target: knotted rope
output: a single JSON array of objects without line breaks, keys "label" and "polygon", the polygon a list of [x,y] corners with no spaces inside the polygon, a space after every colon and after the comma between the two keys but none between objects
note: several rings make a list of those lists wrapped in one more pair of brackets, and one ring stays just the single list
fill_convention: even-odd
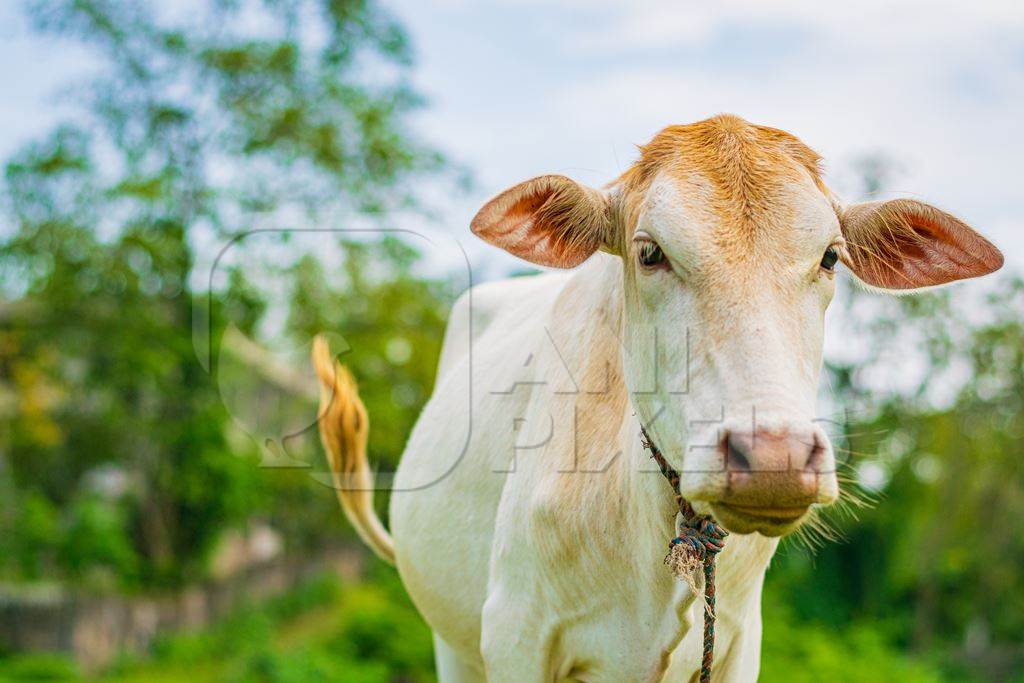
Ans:
[{"label": "knotted rope", "polygon": [[699,593],[696,580],[697,569],[702,567],[704,580],[703,655],[700,676],[701,683],[710,683],[715,635],[715,557],[724,548],[724,540],[728,533],[709,516],[698,515],[680,492],[678,472],[672,469],[647,434],[645,429],[641,428],[643,446],[648,449],[672,488],[681,516],[679,535],[671,540],[664,562],[678,578],[686,581],[695,594]]}]

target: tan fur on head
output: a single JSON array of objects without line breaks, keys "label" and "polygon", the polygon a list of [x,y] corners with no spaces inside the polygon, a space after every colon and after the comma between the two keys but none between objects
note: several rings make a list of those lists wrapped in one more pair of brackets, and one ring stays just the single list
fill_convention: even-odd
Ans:
[{"label": "tan fur on head", "polygon": [[373,505],[373,475],[366,458],[366,448],[369,427],[367,413],[358,395],[356,383],[350,372],[332,356],[328,342],[319,334],[313,341],[312,361],[320,383],[320,408],[318,426],[331,471],[335,489],[344,512],[362,540],[382,559],[391,564],[395,561],[393,541],[376,514]]},{"label": "tan fur on head", "polygon": [[647,144],[640,147],[641,158],[618,179],[623,187],[623,212],[628,226],[634,226],[639,207],[653,179],[661,172],[680,179],[695,174],[705,178],[712,189],[711,208],[723,224],[731,227],[736,241],[747,244],[759,224],[770,222],[775,196],[785,183],[808,177],[824,192],[819,170],[820,156],[795,137],[779,129],[751,124],[736,116],[724,114],[695,123],[665,127]]}]

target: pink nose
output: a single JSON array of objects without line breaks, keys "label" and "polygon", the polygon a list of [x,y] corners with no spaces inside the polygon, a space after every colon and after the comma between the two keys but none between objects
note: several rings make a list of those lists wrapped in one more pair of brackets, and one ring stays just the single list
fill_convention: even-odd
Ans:
[{"label": "pink nose", "polygon": [[827,443],[812,429],[800,430],[782,428],[778,430],[759,429],[751,432],[729,431],[721,443],[725,458],[727,484],[723,502],[739,505],[757,506],[794,507],[805,506],[818,502],[824,478],[833,478],[830,453]]}]

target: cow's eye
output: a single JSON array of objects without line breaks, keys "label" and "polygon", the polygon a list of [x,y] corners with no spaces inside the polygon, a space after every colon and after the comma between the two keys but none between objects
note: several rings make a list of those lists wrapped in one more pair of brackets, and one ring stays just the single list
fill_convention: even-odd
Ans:
[{"label": "cow's eye", "polygon": [[645,239],[638,242],[638,257],[639,263],[646,268],[653,268],[658,267],[666,263],[666,258],[664,253],[660,246],[652,240]]},{"label": "cow's eye", "polygon": [[837,250],[834,246],[830,246],[825,252],[820,263],[822,269],[828,272],[834,272],[835,266],[839,259],[839,255]]}]

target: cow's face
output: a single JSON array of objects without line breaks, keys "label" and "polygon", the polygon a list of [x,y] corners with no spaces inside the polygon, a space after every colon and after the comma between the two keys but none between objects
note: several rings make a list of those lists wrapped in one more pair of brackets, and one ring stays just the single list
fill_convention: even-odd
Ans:
[{"label": "cow's face", "polygon": [[664,130],[642,149],[641,159],[606,191],[598,192],[558,176],[545,176],[514,187],[488,203],[473,221],[474,232],[513,253],[541,265],[574,267],[601,247],[623,259],[623,368],[632,403],[655,443],[680,475],[680,490],[698,512],[712,514],[733,532],[779,535],[797,528],[812,505],[832,503],[839,493],[831,444],[814,411],[821,360],[824,313],[833,295],[836,263],[841,260],[867,285],[885,290],[908,290],[990,273],[1002,264],[1002,256],[991,244],[957,219],[920,202],[904,200],[839,207],[821,181],[815,153],[787,133],[726,116]]}]

